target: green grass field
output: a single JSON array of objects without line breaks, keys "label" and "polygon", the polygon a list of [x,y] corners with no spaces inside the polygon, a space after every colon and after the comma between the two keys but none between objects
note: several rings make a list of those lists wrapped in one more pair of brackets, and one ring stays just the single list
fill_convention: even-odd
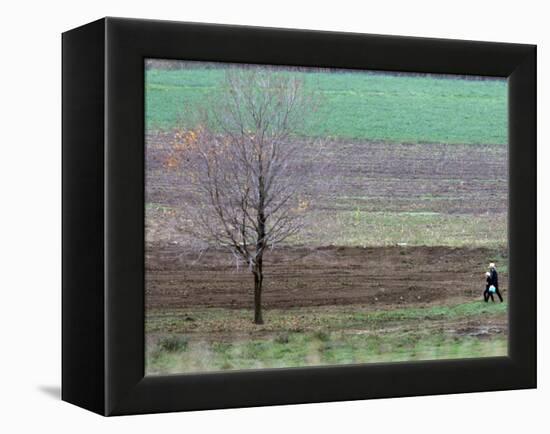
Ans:
[{"label": "green grass field", "polygon": [[[476,80],[452,79],[428,76],[399,76],[350,72],[295,72],[303,78],[307,88],[316,91],[320,97],[319,109],[298,135],[377,140],[396,142],[419,142],[481,144],[507,144],[507,88],[505,80]],[[218,91],[224,77],[223,69],[196,69],[176,70],[147,69],[145,82],[146,98],[146,126],[149,131],[160,129],[166,130],[178,127],[194,127],[193,114],[196,107]]]},{"label": "green grass field", "polygon": [[[148,336],[156,336],[148,346],[146,358],[147,372],[151,374],[225,370],[308,366],[338,364],[500,356],[507,355],[507,339],[505,335],[490,333],[488,323],[505,319],[507,305],[477,302],[422,308],[407,308],[383,311],[366,310],[360,306],[279,310],[266,310],[266,325],[256,326],[250,323],[250,311],[223,309],[168,310],[148,312],[146,326]],[[473,331],[459,329],[470,323]]]}]

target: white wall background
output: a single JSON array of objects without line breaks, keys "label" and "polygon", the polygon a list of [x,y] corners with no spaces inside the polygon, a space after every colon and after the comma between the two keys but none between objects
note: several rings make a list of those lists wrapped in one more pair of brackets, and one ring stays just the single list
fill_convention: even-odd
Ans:
[{"label": "white wall background", "polygon": [[542,281],[539,290],[539,390],[304,405],[158,415],[105,419],[59,401],[60,369],[60,298],[61,78],[61,32],[106,15],[145,18],[403,35],[530,43],[539,45],[539,251],[538,264],[541,275],[549,258],[550,232],[543,219],[550,209],[545,190],[550,187],[550,171],[544,170],[550,159],[548,120],[549,62],[545,49],[550,43],[545,2],[525,0],[521,2],[493,1],[364,1],[300,2],[296,0],[248,1],[241,0],[133,1],[28,1],[1,3],[0,134],[0,371],[0,432],[22,432],[102,433],[119,432],[177,432],[294,433],[365,432],[440,433],[489,432],[494,433],[543,432],[548,425],[549,378],[548,371],[548,334],[550,315],[544,315],[550,301]]}]

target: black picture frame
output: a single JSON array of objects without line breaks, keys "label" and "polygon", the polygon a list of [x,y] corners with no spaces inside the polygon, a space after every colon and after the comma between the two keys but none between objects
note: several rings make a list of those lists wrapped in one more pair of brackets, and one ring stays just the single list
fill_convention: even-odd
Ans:
[{"label": "black picture frame", "polygon": [[[105,18],[62,34],[63,199],[62,318],[62,399],[103,415],[113,415],[300,403],[516,389],[536,387],[536,46],[531,45],[324,32],[112,18]],[[509,353],[507,357],[259,370],[144,377],[144,58],[195,60],[491,76],[509,78]]]}]

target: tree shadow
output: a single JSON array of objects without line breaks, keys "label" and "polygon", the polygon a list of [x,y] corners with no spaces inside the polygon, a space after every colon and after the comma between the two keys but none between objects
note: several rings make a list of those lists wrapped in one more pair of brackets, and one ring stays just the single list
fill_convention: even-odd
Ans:
[{"label": "tree shadow", "polygon": [[43,386],[38,386],[38,390],[52,398],[59,400],[61,399],[61,387],[57,385],[41,385]]}]

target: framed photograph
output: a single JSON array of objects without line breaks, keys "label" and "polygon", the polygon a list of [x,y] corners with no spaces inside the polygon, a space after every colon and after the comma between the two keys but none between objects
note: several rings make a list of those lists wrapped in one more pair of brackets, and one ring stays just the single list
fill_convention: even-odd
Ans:
[{"label": "framed photograph", "polygon": [[536,47],[529,45],[107,18],[63,33],[63,399],[103,415],[113,415],[531,388],[536,387]]}]

